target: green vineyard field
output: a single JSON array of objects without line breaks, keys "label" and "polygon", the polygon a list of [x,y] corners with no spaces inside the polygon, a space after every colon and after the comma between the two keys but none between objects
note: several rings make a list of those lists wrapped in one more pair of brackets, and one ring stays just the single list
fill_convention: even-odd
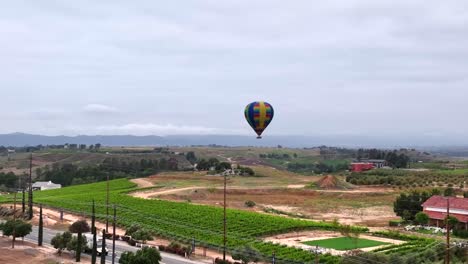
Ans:
[{"label": "green vineyard field", "polygon": [[[126,228],[132,224],[137,223],[152,230],[160,236],[188,242],[194,239],[200,244],[204,246],[220,249],[222,244],[223,211],[221,207],[208,206],[158,200],[149,200],[132,197],[126,194],[135,189],[135,185],[126,179],[110,181],[110,204],[117,204],[118,225]],[[228,249],[233,250],[248,243],[261,251],[264,256],[271,256],[274,252],[278,263],[291,263],[295,261],[301,263],[314,260],[314,255],[301,249],[263,242],[259,239],[263,236],[296,230],[313,229],[332,230],[338,227],[331,223],[300,220],[239,210],[227,209],[227,217]],[[105,219],[106,182],[92,184],[80,185],[59,189],[39,192],[35,192],[35,202],[50,206],[63,208],[84,215],[89,215],[92,200],[96,200],[96,209],[98,218]],[[322,261],[326,263],[337,263],[340,258],[323,254]]]}]

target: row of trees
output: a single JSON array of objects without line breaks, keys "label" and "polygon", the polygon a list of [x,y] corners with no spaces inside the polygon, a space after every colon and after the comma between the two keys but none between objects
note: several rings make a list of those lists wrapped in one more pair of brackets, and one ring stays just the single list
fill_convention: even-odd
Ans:
[{"label": "row of trees", "polygon": [[[66,232],[56,234],[51,241],[52,246],[57,249],[59,256],[65,249],[74,253],[77,262],[79,262],[81,258],[80,256],[82,252],[90,250],[87,241],[83,238],[82,234],[91,231],[91,228],[85,220],[79,220],[72,224]],[[123,252],[119,260],[119,263],[124,264],[158,264],[161,259],[159,251],[154,248],[146,247],[134,253],[132,252]],[[152,239],[152,236],[148,235],[148,233],[136,225],[127,230],[127,233],[133,235],[136,240],[136,236],[142,236],[140,240],[148,240]],[[76,232],[77,236],[71,234]]]},{"label": "row of trees", "polygon": [[82,150],[96,150],[96,151],[100,150],[101,146],[101,144],[99,143],[87,145],[85,144],[77,144],[73,143],[71,144],[65,143],[67,144],[62,144],[42,145],[42,144],[34,146],[17,147],[7,146],[9,147],[4,146],[0,146],[0,153],[6,153],[9,149],[13,149],[17,152],[31,152],[38,151],[46,149],[61,149]]},{"label": "row of trees", "polygon": [[387,161],[389,166],[397,168],[407,168],[410,161],[410,158],[405,154],[404,153],[400,153],[399,154],[397,150],[390,151],[375,149],[358,149],[357,154],[357,160],[368,159],[380,159],[385,160]]},{"label": "row of trees", "polygon": [[217,159],[215,158],[211,158],[208,160],[202,159],[198,162],[196,167],[198,170],[205,171],[211,170],[215,172],[216,173],[222,173],[227,170],[233,170],[237,175],[246,176],[254,176],[256,172],[252,169],[248,167],[243,167],[238,164],[234,169],[232,165],[232,164],[228,162],[221,162]]},{"label": "row of trees", "polygon": [[176,170],[178,169],[178,164],[176,159],[172,159],[168,160],[164,158],[160,159],[123,160],[115,158],[106,158],[101,164],[94,166],[89,166],[81,167],[70,163],[61,165],[57,163],[53,164],[52,167],[48,166],[36,169],[36,174],[38,179],[61,184],[64,186],[94,182],[106,180],[108,174],[111,179],[130,177],[142,177],[158,173],[159,171]]},{"label": "row of trees", "polygon": [[327,173],[331,173],[339,171],[347,170],[349,167],[349,163],[347,162],[339,162],[334,164],[330,164],[322,162],[314,163],[308,163],[290,162],[292,163],[288,163],[287,169],[290,171],[294,172],[303,173],[307,173],[312,172],[316,174]]},{"label": "row of trees", "polygon": [[221,163],[218,159],[214,158],[207,159],[209,160],[202,159],[197,162],[196,168],[199,170],[206,171],[212,169],[210,168],[214,168],[216,170],[220,170],[224,168],[226,169],[228,168],[230,169],[231,168],[231,164],[226,162]]},{"label": "row of trees", "polygon": [[[266,154],[259,154],[259,157],[265,159],[283,159],[287,160],[291,159],[291,155],[290,155],[287,153],[270,153]],[[296,158],[299,156],[295,153],[293,153],[292,157]]]}]

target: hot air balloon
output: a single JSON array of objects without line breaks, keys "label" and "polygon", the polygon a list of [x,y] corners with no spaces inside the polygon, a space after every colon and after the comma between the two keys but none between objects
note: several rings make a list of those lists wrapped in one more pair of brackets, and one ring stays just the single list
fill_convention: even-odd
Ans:
[{"label": "hot air balloon", "polygon": [[253,102],[246,106],[245,111],[245,117],[248,122],[257,134],[259,136],[256,138],[260,139],[263,132],[267,127],[270,123],[273,118],[274,114],[273,107],[269,103],[261,101]]}]

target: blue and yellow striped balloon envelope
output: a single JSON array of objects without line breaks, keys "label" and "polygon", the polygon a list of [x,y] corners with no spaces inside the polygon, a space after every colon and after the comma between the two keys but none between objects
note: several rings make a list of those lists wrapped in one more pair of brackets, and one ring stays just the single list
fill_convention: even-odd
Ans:
[{"label": "blue and yellow striped balloon envelope", "polygon": [[245,111],[245,117],[248,122],[257,134],[259,136],[256,138],[261,138],[261,135],[273,119],[274,113],[274,109],[269,103],[261,101],[253,102],[246,106]]}]

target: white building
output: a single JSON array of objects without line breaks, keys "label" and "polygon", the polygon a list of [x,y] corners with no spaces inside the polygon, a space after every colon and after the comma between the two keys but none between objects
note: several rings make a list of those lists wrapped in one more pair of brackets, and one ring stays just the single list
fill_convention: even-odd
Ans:
[{"label": "white building", "polygon": [[57,189],[61,188],[61,184],[55,184],[50,181],[46,182],[37,182],[33,183],[32,188],[34,190],[41,190]]}]

